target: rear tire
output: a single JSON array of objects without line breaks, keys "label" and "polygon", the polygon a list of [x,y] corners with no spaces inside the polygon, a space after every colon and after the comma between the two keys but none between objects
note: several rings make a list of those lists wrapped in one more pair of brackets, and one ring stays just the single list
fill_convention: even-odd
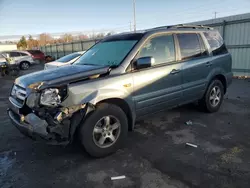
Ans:
[{"label": "rear tire", "polygon": [[211,113],[218,111],[222,103],[224,96],[224,87],[221,81],[217,79],[214,79],[209,85],[206,91],[206,92],[203,97],[199,102],[199,107],[204,111]]},{"label": "rear tire", "polygon": [[24,61],[20,63],[20,69],[25,70],[29,69],[30,65],[31,64],[27,61]]},{"label": "rear tire", "polygon": [[113,104],[106,103],[102,103],[90,114],[80,127],[79,134],[80,139],[81,143],[89,155],[96,157],[103,157],[115,152],[121,147],[123,143],[126,138],[128,130],[128,122],[127,117],[123,110],[119,107]]}]

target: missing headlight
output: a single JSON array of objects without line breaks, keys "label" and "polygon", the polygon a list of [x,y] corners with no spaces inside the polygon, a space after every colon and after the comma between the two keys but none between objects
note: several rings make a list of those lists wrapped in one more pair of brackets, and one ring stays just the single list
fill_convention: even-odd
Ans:
[{"label": "missing headlight", "polygon": [[49,89],[45,89],[41,94],[40,100],[40,104],[47,106],[58,106],[61,102],[62,97],[61,97],[59,93],[59,89],[55,88],[51,88]]}]

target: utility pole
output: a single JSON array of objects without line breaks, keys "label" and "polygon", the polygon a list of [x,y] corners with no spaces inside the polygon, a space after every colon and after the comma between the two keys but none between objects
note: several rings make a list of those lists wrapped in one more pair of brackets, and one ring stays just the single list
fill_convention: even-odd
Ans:
[{"label": "utility pole", "polygon": [[135,3],[136,5],[135,0],[133,0],[133,10],[134,24],[134,32],[136,32],[136,8],[135,5],[136,7]]},{"label": "utility pole", "polygon": [[214,15],[214,19],[216,19],[217,13],[215,10]]}]

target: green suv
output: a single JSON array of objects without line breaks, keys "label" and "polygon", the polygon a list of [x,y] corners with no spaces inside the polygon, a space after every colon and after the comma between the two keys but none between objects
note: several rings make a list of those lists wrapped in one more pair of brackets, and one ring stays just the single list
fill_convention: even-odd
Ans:
[{"label": "green suv", "polygon": [[220,107],[228,87],[232,81],[232,60],[218,31],[208,27],[188,25],[177,25],[156,28],[134,33],[125,33],[106,37],[87,51],[72,65],[50,70],[45,70],[25,75],[16,79],[9,98],[9,105],[8,114],[14,125],[23,133],[35,139],[42,139],[55,144],[69,144],[77,135],[85,149],[91,156],[101,157],[116,151],[125,139],[128,131],[134,128],[135,120],[156,112],[189,103],[198,101],[199,105],[207,112],[216,112]]}]

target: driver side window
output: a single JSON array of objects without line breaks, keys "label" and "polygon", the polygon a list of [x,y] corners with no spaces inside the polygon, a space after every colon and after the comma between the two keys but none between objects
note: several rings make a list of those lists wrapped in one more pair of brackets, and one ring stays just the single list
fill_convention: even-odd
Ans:
[{"label": "driver side window", "polygon": [[154,66],[155,65],[160,65],[158,64],[168,63],[172,62],[176,60],[175,54],[175,50],[174,41],[173,35],[162,35],[160,36],[154,37],[150,39],[147,41],[139,52],[137,58],[145,57],[150,56],[154,58],[155,60]]}]

